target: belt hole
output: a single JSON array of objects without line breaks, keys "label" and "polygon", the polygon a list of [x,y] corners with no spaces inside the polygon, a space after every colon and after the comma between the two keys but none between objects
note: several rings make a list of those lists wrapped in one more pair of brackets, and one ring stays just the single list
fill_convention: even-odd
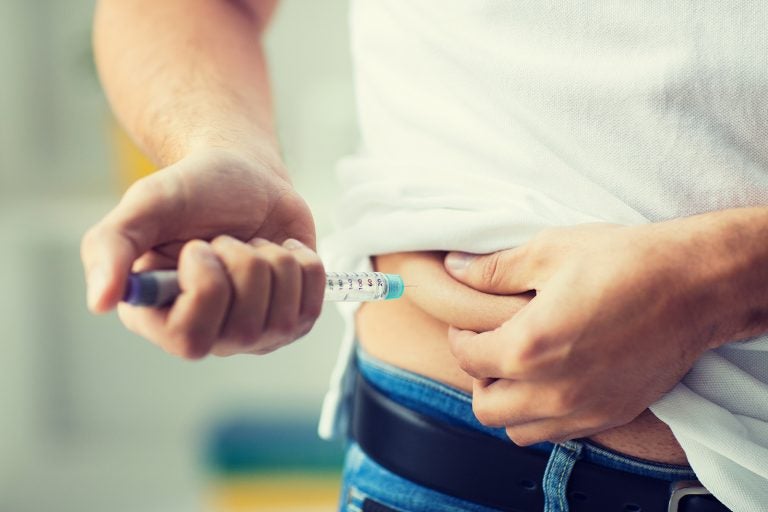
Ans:
[{"label": "belt hole", "polygon": [[587,501],[588,497],[585,493],[578,491],[574,491],[570,493],[571,498],[575,500],[576,501],[581,501],[579,502]]},{"label": "belt hole", "polygon": [[519,482],[519,485],[524,489],[530,491],[534,491],[538,488],[537,483],[531,480],[524,479]]},{"label": "belt hole", "polygon": [[642,512],[642,508],[641,506],[634,503],[626,503],[624,506],[624,511],[627,512]]}]

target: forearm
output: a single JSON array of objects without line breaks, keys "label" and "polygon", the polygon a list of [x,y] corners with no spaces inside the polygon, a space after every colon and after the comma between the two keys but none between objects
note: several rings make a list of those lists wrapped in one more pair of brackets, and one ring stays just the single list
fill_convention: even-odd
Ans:
[{"label": "forearm", "polygon": [[94,42],[96,61],[103,84],[117,117],[146,154],[160,165],[167,165],[200,148],[227,148],[263,160],[279,169],[279,154],[274,129],[268,80],[261,36],[276,1],[255,2],[218,0],[102,0],[97,8],[94,25]]},{"label": "forearm", "polygon": [[733,341],[761,334],[768,331],[768,228],[768,207],[753,207],[718,211],[658,224],[676,239],[681,240],[687,249],[680,261],[679,276],[686,276],[690,290],[692,316],[704,316],[710,320],[705,333],[709,340],[709,346],[714,347]]}]

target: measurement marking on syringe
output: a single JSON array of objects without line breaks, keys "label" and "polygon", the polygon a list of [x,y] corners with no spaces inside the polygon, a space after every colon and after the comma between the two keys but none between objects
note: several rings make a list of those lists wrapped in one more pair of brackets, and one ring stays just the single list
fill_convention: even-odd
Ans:
[{"label": "measurement marking on syringe", "polygon": [[[324,300],[337,302],[344,301],[357,302],[395,299],[401,297],[405,287],[399,275],[374,272],[328,272],[326,276],[326,282]],[[176,270],[160,270],[133,274],[129,276],[123,301],[134,305],[156,307],[169,305],[181,291],[178,284],[177,274]]]}]

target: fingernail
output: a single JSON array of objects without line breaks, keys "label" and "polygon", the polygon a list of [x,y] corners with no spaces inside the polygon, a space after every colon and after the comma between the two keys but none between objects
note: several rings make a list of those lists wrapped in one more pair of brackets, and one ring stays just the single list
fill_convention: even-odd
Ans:
[{"label": "fingernail", "polygon": [[451,252],[446,255],[445,262],[446,266],[454,270],[461,270],[466,268],[477,256],[472,254],[461,252]]},{"label": "fingernail", "polygon": [[105,269],[102,267],[96,267],[89,272],[87,280],[87,299],[88,305],[91,310],[94,310],[97,304],[104,293],[107,283],[107,277]]},{"label": "fingernail", "polygon": [[283,243],[283,247],[289,250],[294,250],[303,248],[307,247],[304,244],[297,240],[292,238],[287,238]]}]

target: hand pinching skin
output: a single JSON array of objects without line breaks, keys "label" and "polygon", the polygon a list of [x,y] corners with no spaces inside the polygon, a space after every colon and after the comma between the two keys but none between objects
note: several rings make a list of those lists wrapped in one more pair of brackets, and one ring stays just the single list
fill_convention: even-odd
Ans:
[{"label": "hand pinching skin", "polygon": [[715,347],[710,321],[717,316],[706,313],[713,305],[701,302],[698,311],[690,308],[690,297],[696,293],[693,274],[702,270],[689,264],[691,244],[676,231],[660,225],[630,227],[606,224],[593,224],[546,230],[523,246],[487,255],[449,253],[444,261],[447,271],[457,280],[483,292],[510,295],[535,290],[535,298],[495,330],[480,333],[450,328],[451,349],[462,369],[474,378],[473,407],[478,418],[483,424],[506,427],[509,437],[518,444],[527,445],[543,441],[559,441],[588,436],[631,421],[679,381],[705,349]]}]

